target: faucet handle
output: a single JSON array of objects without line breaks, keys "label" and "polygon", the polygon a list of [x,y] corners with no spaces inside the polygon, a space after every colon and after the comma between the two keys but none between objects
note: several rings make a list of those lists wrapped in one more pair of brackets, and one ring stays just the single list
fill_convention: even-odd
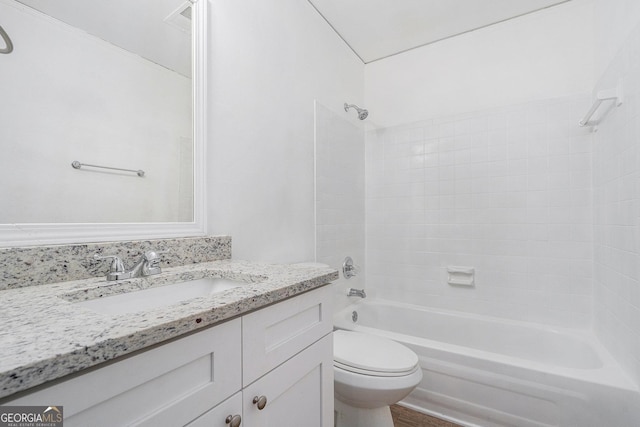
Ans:
[{"label": "faucet handle", "polygon": [[146,251],[143,255],[144,259],[151,265],[155,266],[156,265],[160,262],[162,257],[159,255],[164,254],[170,252],[166,250],[160,251],[148,250],[150,251]]},{"label": "faucet handle", "polygon": [[94,254],[94,260],[110,259],[114,259],[111,264],[110,269],[106,277],[107,281],[114,281],[122,279],[127,279],[131,277],[129,272],[127,272],[123,262],[118,256],[110,256],[112,255],[105,256],[101,256],[98,254]]},{"label": "faucet handle", "polygon": [[101,256],[97,253],[92,257],[96,260],[109,259],[114,259],[111,263],[110,269],[109,273],[122,273],[126,271],[124,264],[121,259],[117,256],[110,255],[106,256]]},{"label": "faucet handle", "polygon": [[355,265],[351,257],[347,256],[344,261],[342,267],[344,279],[348,279],[357,275],[360,271],[360,267],[357,265]]},{"label": "faucet handle", "polygon": [[161,258],[160,254],[166,253],[170,251],[157,251],[149,250],[144,253],[143,256],[145,263],[143,266],[144,275],[152,275],[161,273],[161,269],[159,265]]}]

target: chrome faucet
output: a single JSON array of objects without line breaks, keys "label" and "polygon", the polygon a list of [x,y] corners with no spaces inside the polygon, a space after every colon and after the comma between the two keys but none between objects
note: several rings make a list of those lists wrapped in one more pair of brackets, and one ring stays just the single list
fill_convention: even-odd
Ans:
[{"label": "chrome faucet", "polygon": [[354,263],[351,257],[347,256],[344,260],[342,267],[343,273],[343,275],[345,279],[349,279],[356,276],[360,271],[360,267],[354,264]]},{"label": "chrome faucet", "polygon": [[148,251],[143,254],[138,262],[128,271],[120,258],[116,256],[100,256],[97,254],[93,255],[95,260],[106,259],[113,259],[110,268],[110,270],[106,277],[107,281],[113,281],[140,277],[144,277],[161,273],[161,269],[159,265],[161,258],[159,254],[163,252]]},{"label": "chrome faucet", "polygon": [[348,288],[348,291],[347,296],[351,297],[352,296],[357,296],[361,298],[366,298],[366,294],[364,289],[362,289]]}]

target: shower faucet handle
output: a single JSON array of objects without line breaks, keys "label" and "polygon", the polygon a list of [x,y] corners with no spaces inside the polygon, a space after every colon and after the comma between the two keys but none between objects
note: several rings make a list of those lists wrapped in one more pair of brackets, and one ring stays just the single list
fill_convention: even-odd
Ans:
[{"label": "shower faucet handle", "polygon": [[354,264],[352,258],[348,256],[344,260],[342,268],[344,277],[348,279],[357,275],[360,271],[360,267]]}]

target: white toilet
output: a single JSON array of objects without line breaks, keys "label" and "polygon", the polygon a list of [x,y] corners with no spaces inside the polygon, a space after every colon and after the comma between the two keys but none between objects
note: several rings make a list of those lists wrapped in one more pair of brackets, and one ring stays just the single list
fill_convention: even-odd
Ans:
[{"label": "white toilet", "polygon": [[394,341],[371,335],[352,331],[337,330],[333,332],[334,350],[334,379],[336,427],[394,427],[389,406],[404,398],[418,385],[422,378],[422,374],[416,354],[408,348]]}]

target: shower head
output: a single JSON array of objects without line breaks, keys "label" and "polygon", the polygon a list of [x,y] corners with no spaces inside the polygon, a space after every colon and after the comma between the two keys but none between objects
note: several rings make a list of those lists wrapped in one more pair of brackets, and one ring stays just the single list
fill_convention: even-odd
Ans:
[{"label": "shower head", "polygon": [[358,118],[361,120],[365,120],[368,116],[368,110],[360,108],[357,106],[353,104],[349,104],[345,103],[344,106],[345,111],[349,111],[350,108],[354,108],[357,112],[358,114]]}]

